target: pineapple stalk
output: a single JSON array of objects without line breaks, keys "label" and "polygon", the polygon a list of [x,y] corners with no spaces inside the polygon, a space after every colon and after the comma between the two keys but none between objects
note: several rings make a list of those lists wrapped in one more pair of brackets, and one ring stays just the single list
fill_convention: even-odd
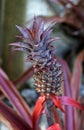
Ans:
[{"label": "pineapple stalk", "polygon": [[50,126],[54,124],[55,123],[53,110],[53,103],[51,99],[47,99],[49,100],[46,100],[46,105],[45,103],[46,107],[46,115],[48,126]]}]

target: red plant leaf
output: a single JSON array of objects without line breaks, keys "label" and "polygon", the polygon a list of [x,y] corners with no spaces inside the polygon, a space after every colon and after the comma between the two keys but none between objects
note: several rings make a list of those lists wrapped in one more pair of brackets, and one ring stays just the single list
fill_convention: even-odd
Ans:
[{"label": "red plant leaf", "polygon": [[51,126],[46,130],[62,130],[60,126],[60,125],[55,123],[55,124]]},{"label": "red plant leaf", "polygon": [[76,6],[75,6],[73,2],[69,0],[66,1],[70,4],[72,4],[70,5],[74,8],[73,9],[76,13],[82,22],[84,22],[84,17],[81,11],[80,12],[80,8],[79,8]]},{"label": "red plant leaf", "polygon": [[74,3],[70,0],[65,0],[67,1],[61,0],[52,0],[52,1],[57,3],[58,2],[64,6],[66,6],[66,4],[70,4],[71,5],[73,9],[76,13],[82,22],[84,22],[84,17],[80,10],[81,9],[74,5]]},{"label": "red plant leaf", "polygon": [[18,78],[14,81],[13,82],[15,86],[19,86],[26,82],[27,80],[31,78],[34,72],[32,65],[28,70],[27,70],[21,75],[20,76],[19,78]]},{"label": "red plant leaf", "polygon": [[[80,109],[84,112],[84,106],[81,105],[80,103],[78,103],[78,102],[68,97],[65,96],[59,97],[59,99],[60,101],[63,105],[68,105],[69,108],[70,106],[76,107]],[[70,119],[67,117],[66,123],[65,124],[66,125],[66,128],[69,128],[65,130],[68,130],[70,128],[70,130],[71,130],[71,127],[73,130],[76,130],[76,128],[78,128],[79,125],[79,122],[76,124],[76,126],[75,126],[75,124],[73,125],[73,127],[70,124],[71,121],[70,121],[74,115],[74,113],[71,114],[71,117],[69,115]],[[78,122],[76,120],[77,117],[75,117],[75,121],[76,121],[75,123]],[[70,109],[67,111],[71,113]],[[68,114],[65,112],[65,114]],[[66,123],[68,123],[66,124]],[[69,124],[67,125],[67,124]],[[73,115],[72,114],[73,114]],[[77,127],[76,127],[77,126]]]},{"label": "red plant leaf", "polygon": [[81,114],[78,124],[79,122],[78,128],[81,130],[84,128],[84,112],[81,112]]},{"label": "red plant leaf", "polygon": [[[34,73],[32,65],[29,69],[28,67],[28,70],[27,70],[23,73],[16,79],[13,81],[13,83],[16,87],[18,90],[20,86],[32,77],[33,73]],[[4,96],[6,96],[2,94],[0,90],[0,100],[4,99]],[[2,73],[2,75],[3,75],[3,71],[4,70],[0,69],[0,73]],[[6,76],[6,78],[8,78],[7,75],[5,75],[3,76]]]},{"label": "red plant leaf", "polygon": [[50,94],[51,98],[57,108],[58,107],[63,113],[64,111],[64,109],[63,109],[60,101],[55,95],[51,94],[51,96]]},{"label": "red plant leaf", "polygon": [[59,58],[58,59],[61,64],[63,69],[64,81],[64,93],[66,94],[63,94],[69,97],[72,97],[72,95],[71,91],[72,93],[71,88],[71,73],[69,68],[67,64],[63,59]]},{"label": "red plant leaf", "polygon": [[34,109],[32,118],[33,124],[33,129],[36,130],[37,130],[37,124],[40,117],[40,115],[43,109],[45,100],[45,96],[40,96],[36,102]]},{"label": "red plant leaf", "polygon": [[[58,23],[66,23],[77,28],[80,28],[81,26],[76,20],[75,25],[73,20],[69,18],[67,20],[67,16],[64,16],[62,17],[54,15],[55,16],[41,16],[41,15],[37,17],[39,20],[43,20],[45,24],[48,23],[52,23],[53,22],[57,24]],[[32,22],[32,18],[29,22],[30,24]]]},{"label": "red plant leaf", "polygon": [[83,51],[80,53],[79,54],[76,59],[74,65],[73,73],[72,78],[71,84],[72,88],[72,93],[73,99],[78,100],[79,91],[80,87],[81,78],[82,74],[82,63],[84,59],[84,51]]},{"label": "red plant leaf", "polygon": [[[15,130],[32,130],[28,124],[16,113],[4,103],[1,101],[0,102],[0,113],[5,119],[9,121],[9,122],[12,126],[14,129]],[[1,118],[0,120],[2,121]],[[5,122],[5,121],[4,120],[4,122]]]},{"label": "red plant leaf", "polygon": [[8,78],[4,78],[6,77],[4,76],[5,74],[6,75],[3,70],[2,70],[4,74],[3,76],[2,72],[0,70],[0,88],[1,90],[4,94],[12,103],[16,109],[18,113],[19,113],[22,118],[24,118],[24,119],[30,126],[31,127],[32,127],[32,123],[31,112],[30,108],[28,106],[24,101],[17,90],[16,89],[14,85],[12,83]]},{"label": "red plant leaf", "polygon": [[[64,79],[64,93],[66,94],[63,94],[69,97],[72,97],[72,95],[71,91],[72,93],[71,88],[71,73],[68,66],[66,62],[60,58],[59,61],[61,64],[63,69]],[[75,122],[74,115],[74,111],[72,107],[73,106],[66,106],[65,109],[65,130],[70,130],[68,129],[73,130],[75,130]]]},{"label": "red plant leaf", "polygon": [[83,111],[84,111],[84,106],[83,106],[78,102],[74,100],[73,99],[66,96],[62,96],[58,97],[58,98],[61,103],[61,104],[66,105],[68,105],[79,108],[80,109]]},{"label": "red plant leaf", "polygon": [[7,80],[9,80],[8,75],[7,77],[6,73],[4,73],[3,69],[0,68],[0,73],[2,76],[3,77]]}]

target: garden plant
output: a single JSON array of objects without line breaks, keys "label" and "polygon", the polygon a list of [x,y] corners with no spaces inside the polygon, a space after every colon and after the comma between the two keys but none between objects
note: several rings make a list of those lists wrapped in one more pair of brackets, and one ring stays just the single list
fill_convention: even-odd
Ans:
[{"label": "garden plant", "polygon": [[[63,22],[63,19],[59,18],[59,19],[54,16],[45,18],[40,16],[35,17],[30,21],[32,21],[31,25],[29,27],[25,26],[21,27],[20,26],[16,26],[16,27],[20,33],[17,37],[17,41],[9,44],[10,47],[11,45],[11,49],[15,54],[17,50],[18,51],[21,51],[27,54],[26,61],[26,62],[30,62],[32,63],[31,67],[22,74],[19,78],[14,81],[11,81],[8,76],[2,68],[0,68],[0,92],[1,90],[0,97],[0,121],[4,123],[9,129],[10,130],[40,130],[42,129],[40,125],[41,119],[43,115],[45,115],[46,121],[46,130],[80,130],[84,129],[83,127],[84,109],[84,103],[83,105],[80,101],[79,94],[80,89],[83,66],[84,56],[84,50],[80,51],[77,56],[74,62],[73,68],[73,72],[71,72],[70,68],[65,60],[56,55],[56,49],[54,45],[53,46],[53,42],[57,41],[60,39],[57,37],[53,37],[52,32],[54,27],[57,22]],[[34,107],[32,111],[30,107],[29,106],[24,100],[18,90],[18,87],[31,78],[33,76],[35,89],[39,96],[36,102]],[[12,107],[8,106],[4,101],[4,97],[5,97],[9,100],[12,105]],[[49,23],[48,27],[44,26],[47,21]],[[74,10],[78,11],[75,7]],[[57,2],[58,1],[53,0],[53,1]],[[72,6],[74,5],[71,2]],[[61,0],[59,1],[63,3]]]}]

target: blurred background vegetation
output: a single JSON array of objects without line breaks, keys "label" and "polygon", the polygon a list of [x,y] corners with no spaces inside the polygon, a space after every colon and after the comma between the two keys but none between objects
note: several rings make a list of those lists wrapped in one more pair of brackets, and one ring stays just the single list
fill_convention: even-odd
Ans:
[{"label": "blurred background vegetation", "polygon": [[[59,40],[53,44],[56,46],[56,51],[58,56],[60,56],[66,60],[70,67],[72,72],[72,68],[74,60],[77,55],[80,51],[84,49],[84,1],[82,0],[71,0],[72,2],[73,3],[67,2],[69,0],[59,0],[59,2],[51,2],[57,0],[13,0],[15,1],[7,0],[0,0],[0,65],[5,71],[9,76],[11,80],[13,80],[17,78],[23,72],[28,68],[28,64],[25,61],[25,54],[21,52],[12,52],[10,47],[9,44],[10,43],[14,42],[17,40],[16,35],[18,35],[19,32],[17,30],[15,26],[17,25],[21,26],[28,25],[28,21],[34,17],[34,15],[39,16],[44,16],[47,18],[54,16],[59,18],[62,17],[66,19],[63,22],[59,23],[59,22],[55,25],[54,32],[53,34],[61,38]],[[29,86],[31,90],[32,86],[32,85],[25,84],[24,86],[25,88],[22,92],[23,97],[31,104],[31,102],[35,99],[36,95],[32,99],[31,94],[35,95],[35,92],[26,89]],[[84,97],[84,78],[82,78],[81,91],[81,95],[83,95]],[[29,81],[32,82],[32,81],[33,80]],[[27,91],[27,95],[26,93]]]}]

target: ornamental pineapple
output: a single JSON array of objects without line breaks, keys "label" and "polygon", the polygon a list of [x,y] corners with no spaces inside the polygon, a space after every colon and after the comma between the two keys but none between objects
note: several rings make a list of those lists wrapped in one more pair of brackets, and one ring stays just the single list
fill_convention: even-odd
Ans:
[{"label": "ornamental pineapple", "polygon": [[41,94],[45,94],[48,99],[50,97],[48,96],[52,93],[56,95],[60,95],[62,93],[63,89],[63,75],[62,68],[55,55],[55,48],[52,44],[52,42],[58,39],[57,37],[51,37],[52,28],[53,24],[44,30],[44,22],[40,20],[39,20],[35,17],[33,21],[33,24],[31,28],[25,27],[21,27],[17,26],[18,30],[21,32],[21,36],[19,36],[22,40],[21,42],[11,43],[11,46],[12,44],[14,50],[18,50],[27,52],[28,53],[27,60],[31,62],[32,62],[34,70],[34,74],[33,76],[35,81],[35,85],[36,91],[40,93]]}]

